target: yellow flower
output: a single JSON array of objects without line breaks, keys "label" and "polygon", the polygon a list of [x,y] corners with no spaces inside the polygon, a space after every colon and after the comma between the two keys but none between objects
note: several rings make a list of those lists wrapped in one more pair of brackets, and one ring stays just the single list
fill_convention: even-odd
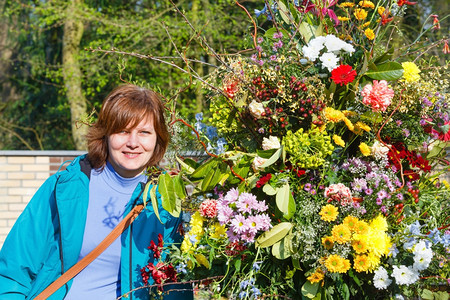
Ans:
[{"label": "yellow flower", "polygon": [[375,255],[375,254],[370,252],[367,256],[370,263],[370,267],[368,271],[373,271],[379,266],[380,262],[380,257]]},{"label": "yellow flower", "polygon": [[369,243],[368,248],[369,251],[380,258],[382,255],[386,255],[389,253],[389,249],[391,246],[390,238],[383,232],[373,230],[369,230],[369,234],[367,239]]},{"label": "yellow flower", "polygon": [[364,31],[365,36],[370,40],[374,40],[375,39],[375,35],[372,29],[368,28]]},{"label": "yellow flower", "polygon": [[369,260],[367,255],[357,255],[354,260],[354,264],[353,268],[358,272],[367,272],[371,266],[371,264]]},{"label": "yellow flower", "polygon": [[371,221],[370,226],[372,228],[378,231],[385,232],[388,230],[388,224],[386,220],[382,215],[379,215]]},{"label": "yellow flower", "polygon": [[366,0],[361,1],[359,2],[359,6],[366,8],[374,9],[375,7],[374,3],[370,1]]},{"label": "yellow flower", "polygon": [[350,8],[354,7],[355,4],[350,2],[344,2],[338,5],[343,8],[347,7]]},{"label": "yellow flower", "polygon": [[355,232],[362,235],[367,234],[369,231],[369,226],[365,221],[361,220],[359,221],[358,221],[356,226],[355,228]]},{"label": "yellow flower", "polygon": [[367,241],[364,239],[356,239],[358,240],[353,240],[352,245],[353,248],[356,253],[360,254],[366,252],[368,248]]},{"label": "yellow flower", "polygon": [[361,152],[364,156],[369,156],[371,153],[370,147],[366,144],[362,142],[361,144],[360,142],[359,148]]},{"label": "yellow flower", "polygon": [[380,6],[380,8],[379,6],[377,10],[378,12],[378,13],[380,16],[383,15],[384,11],[385,13],[385,7]]},{"label": "yellow flower", "polygon": [[344,224],[340,224],[334,226],[331,233],[332,233],[333,239],[336,242],[340,244],[343,244],[351,240],[351,232],[349,228]]},{"label": "yellow flower", "polygon": [[220,223],[216,223],[211,226],[210,236],[213,238],[219,239],[223,237],[226,237],[226,230],[225,225],[220,225]]},{"label": "yellow flower", "polygon": [[343,224],[344,224],[353,232],[357,231],[356,230],[356,227],[358,223],[359,219],[356,217],[352,216],[348,216],[343,220]]},{"label": "yellow flower", "polygon": [[348,21],[351,19],[347,17],[338,16],[338,20],[342,22]]},{"label": "yellow flower", "polygon": [[330,204],[324,206],[318,214],[322,216],[321,219],[328,222],[336,220],[336,219],[338,215],[338,208]]},{"label": "yellow flower", "polygon": [[189,240],[189,237],[188,239],[186,235],[180,247],[181,251],[184,253],[192,252],[193,249],[195,249],[193,245]]},{"label": "yellow flower", "polygon": [[342,147],[345,147],[345,143],[340,136],[336,135],[333,135],[333,140],[335,143],[336,144]]},{"label": "yellow flower", "polygon": [[341,111],[337,110],[334,109],[330,107],[326,107],[324,111],[325,117],[331,122],[336,123],[342,121],[345,117],[345,116]]},{"label": "yellow flower", "polygon": [[352,131],[354,130],[354,126],[351,121],[347,118],[345,117],[343,120],[349,130]]},{"label": "yellow flower", "polygon": [[336,273],[343,273],[347,272],[350,267],[350,262],[346,259],[338,255],[333,254],[328,257],[325,261],[325,265],[329,272]]},{"label": "yellow flower", "polygon": [[356,9],[355,10],[354,14],[357,20],[365,20],[367,17],[367,11],[363,10],[365,9],[358,8]]},{"label": "yellow flower", "polygon": [[353,117],[358,115],[358,113],[353,111],[347,110],[343,110],[342,113],[343,113],[345,117]]},{"label": "yellow flower", "polygon": [[361,25],[362,28],[368,27],[369,26],[371,22],[369,21]]},{"label": "yellow flower", "polygon": [[210,268],[210,264],[207,258],[202,254],[198,254],[194,255],[194,256],[199,264],[202,265],[208,269]]},{"label": "yellow flower", "polygon": [[410,82],[415,82],[419,80],[420,78],[419,72],[420,73],[421,72],[420,70],[415,63],[411,62],[405,62],[401,64],[404,70],[403,77],[405,81]]},{"label": "yellow flower", "polygon": [[322,241],[322,245],[328,250],[332,249],[334,245],[334,242],[332,237],[330,236],[326,236],[321,239]]},{"label": "yellow flower", "polygon": [[204,219],[198,211],[192,215],[190,223],[191,226],[198,226],[202,227],[203,225]]},{"label": "yellow flower", "polygon": [[308,277],[307,276],[307,280],[311,282],[312,283],[316,283],[322,281],[324,277],[324,273],[319,268],[312,274]]},{"label": "yellow flower", "polygon": [[372,131],[371,130],[371,127],[364,123],[360,121],[359,121],[354,125],[359,128],[360,128],[365,131],[368,132]]},{"label": "yellow flower", "polygon": [[445,180],[442,180],[443,185],[448,189],[450,189],[450,185],[447,180],[443,179]]}]

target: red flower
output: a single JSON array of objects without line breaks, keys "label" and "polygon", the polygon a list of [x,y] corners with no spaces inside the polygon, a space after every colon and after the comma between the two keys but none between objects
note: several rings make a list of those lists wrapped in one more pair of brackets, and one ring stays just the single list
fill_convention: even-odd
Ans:
[{"label": "red flower", "polygon": [[449,54],[450,52],[449,46],[448,44],[448,40],[445,40],[444,43],[443,53],[445,54]]},{"label": "red flower", "polygon": [[416,2],[412,2],[405,0],[398,0],[397,2],[398,6],[402,6],[406,4],[407,5],[414,5],[418,3]]},{"label": "red flower", "polygon": [[199,208],[200,214],[204,217],[212,218],[216,217],[217,213],[217,201],[212,199],[208,199],[204,201],[201,204]]},{"label": "red flower", "polygon": [[261,177],[257,182],[256,185],[257,188],[259,188],[263,186],[271,179],[272,175],[270,173],[266,175]]},{"label": "red flower", "polygon": [[147,248],[150,249],[152,252],[153,250],[153,257],[157,259],[159,259],[161,255],[161,252],[163,248],[163,236],[160,234],[158,234],[158,244],[157,246],[153,240],[152,240],[149,247]]},{"label": "red flower", "polygon": [[341,65],[331,71],[331,78],[336,84],[345,85],[346,85],[354,80],[357,74],[355,70],[352,70],[352,67],[348,65]]}]

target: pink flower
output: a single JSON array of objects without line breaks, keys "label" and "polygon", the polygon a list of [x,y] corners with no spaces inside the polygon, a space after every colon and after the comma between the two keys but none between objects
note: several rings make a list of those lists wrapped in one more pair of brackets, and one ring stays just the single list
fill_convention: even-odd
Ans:
[{"label": "pink flower", "polygon": [[380,111],[385,111],[387,107],[391,104],[391,101],[394,95],[394,91],[388,87],[387,81],[383,80],[379,81],[374,80],[373,85],[369,84],[364,87],[361,93],[363,97],[363,103],[371,107],[373,112]]},{"label": "pink flower", "polygon": [[240,234],[241,234],[248,230],[246,218],[243,215],[239,214],[235,216],[236,217],[232,220],[231,221],[231,227],[235,233]]},{"label": "pink flower", "polygon": [[244,213],[251,213],[253,209],[257,209],[255,208],[258,204],[258,201],[256,200],[256,196],[250,193],[242,193],[239,197],[239,199],[237,203],[236,202],[236,206],[239,210],[239,212]]},{"label": "pink flower", "polygon": [[344,206],[353,202],[352,199],[352,195],[350,189],[343,184],[341,183],[337,183],[339,184],[332,184],[328,187],[325,190],[324,195],[325,197],[339,202]]},{"label": "pink flower", "polygon": [[201,203],[200,208],[199,206],[200,214],[204,217],[213,218],[217,216],[217,202],[216,200],[208,199]]},{"label": "pink flower", "polygon": [[431,129],[431,133],[435,135],[439,140],[446,141],[450,141],[450,121],[448,121],[444,123],[444,126],[439,127],[440,131],[434,129]]}]

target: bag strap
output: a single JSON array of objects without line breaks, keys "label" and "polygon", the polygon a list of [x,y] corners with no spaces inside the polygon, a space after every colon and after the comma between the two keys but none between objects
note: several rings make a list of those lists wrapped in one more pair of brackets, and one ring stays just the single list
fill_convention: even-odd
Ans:
[{"label": "bag strap", "polygon": [[125,218],[108,234],[102,242],[82,259],[59,277],[45,289],[36,297],[33,299],[38,300],[43,300],[49,297],[61,287],[79,273],[104,251],[108,246],[112,244],[135,219],[143,209],[143,205],[138,205],[133,208]]}]

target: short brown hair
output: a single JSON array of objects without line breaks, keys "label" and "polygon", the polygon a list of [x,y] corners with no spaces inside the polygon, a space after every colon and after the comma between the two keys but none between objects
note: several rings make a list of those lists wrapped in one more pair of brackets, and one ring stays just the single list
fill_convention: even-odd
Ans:
[{"label": "short brown hair", "polygon": [[102,106],[97,122],[93,124],[90,128],[87,135],[88,149],[88,158],[93,168],[100,168],[104,166],[108,158],[108,152],[107,137],[129,127],[134,128],[145,118],[149,116],[153,116],[154,127],[157,137],[155,149],[151,158],[147,164],[147,167],[155,165],[163,158],[169,142],[170,138],[164,116],[164,106],[158,95],[155,92],[130,84],[117,87],[104,100]]}]

